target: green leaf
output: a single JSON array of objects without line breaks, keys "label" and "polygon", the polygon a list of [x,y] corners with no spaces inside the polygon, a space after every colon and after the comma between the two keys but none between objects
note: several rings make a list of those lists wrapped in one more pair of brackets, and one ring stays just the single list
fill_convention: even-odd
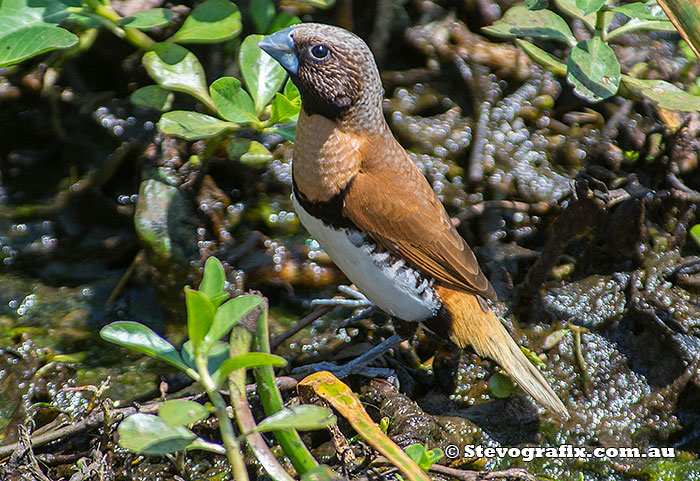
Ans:
[{"label": "green leaf", "polygon": [[286,11],[282,11],[275,16],[267,30],[267,33],[270,34],[293,25],[301,23],[301,19],[298,17]]},{"label": "green leaf", "polygon": [[78,36],[57,25],[71,15],[68,9],[72,3],[53,0],[38,2],[30,0],[1,0],[0,5],[0,68],[16,64],[24,60],[55,49],[63,49],[78,44]]},{"label": "green leaf", "polygon": [[482,28],[484,32],[500,37],[508,38],[519,37],[529,37],[549,39],[565,42],[570,45],[574,45],[576,41],[566,21],[555,13],[549,10],[529,10],[523,6],[516,6],[509,9],[501,19],[495,22],[491,26]]},{"label": "green leaf", "polygon": [[263,33],[266,32],[275,14],[275,6],[271,0],[251,0],[249,8],[249,11],[257,32]]},{"label": "green leaf", "polygon": [[592,38],[578,43],[571,51],[567,63],[567,81],[574,88],[574,92],[580,97],[592,102],[597,102],[615,95],[619,88],[621,74],[619,62],[610,46],[597,37]]},{"label": "green leaf", "polygon": [[597,12],[600,10],[605,3],[606,0],[575,0],[576,6],[586,15]]},{"label": "green leaf", "polygon": [[675,32],[677,28],[669,21],[651,20],[653,21],[634,19],[632,19],[623,25],[609,32],[606,39],[609,42],[617,36],[640,30],[662,31]]},{"label": "green leaf", "polygon": [[301,103],[299,99],[295,102],[290,101],[288,98],[280,93],[276,93],[275,98],[271,106],[271,112],[270,123],[273,124],[288,122],[296,122],[301,108]]},{"label": "green leaf", "polygon": [[232,77],[222,77],[217,80],[211,85],[210,90],[211,96],[218,112],[224,119],[243,125],[258,124],[259,120],[255,108],[253,101],[248,93],[242,88],[239,80]]},{"label": "green leaf", "polygon": [[130,101],[135,105],[142,107],[151,108],[162,112],[170,109],[174,96],[172,92],[162,88],[157,85],[147,85],[149,86],[142,87],[133,92],[130,96]]},{"label": "green leaf", "polygon": [[226,293],[224,289],[225,287],[226,277],[224,269],[220,261],[215,257],[211,256],[206,260],[204,270],[203,277],[198,290],[206,296],[211,303],[211,301]]},{"label": "green leaf", "polygon": [[253,432],[264,432],[290,428],[298,430],[313,430],[322,429],[328,426],[336,423],[336,416],[332,414],[331,410],[327,408],[313,405],[300,405],[287,409],[283,409],[267,417],[260,422]]},{"label": "green leaf", "polygon": [[153,50],[145,53],[142,60],[144,66],[151,77],[163,88],[187,93],[197,98],[209,107],[213,105],[206,86],[204,72],[201,64],[195,55],[183,47],[172,43],[159,43],[154,46]]},{"label": "green leaf", "polygon": [[660,80],[637,79],[623,74],[622,81],[624,86],[635,95],[649,101],[659,107],[670,110],[688,112],[693,112],[700,111],[700,96],[691,94],[667,82]]},{"label": "green leaf", "polygon": [[585,15],[583,11],[577,7],[575,0],[554,0],[558,10],[565,14],[581,20],[583,22],[591,29],[595,29],[596,18],[596,14],[591,14]]},{"label": "green leaf", "polygon": [[668,17],[663,10],[655,0],[645,2],[635,2],[610,8],[612,12],[619,13],[624,15],[632,19],[645,20],[664,20],[668,21]]},{"label": "green leaf", "polygon": [[206,342],[213,342],[218,340],[232,329],[242,319],[259,306],[260,306],[264,299],[260,296],[256,295],[242,295],[226,302],[217,309],[212,323],[206,335]]},{"label": "green leaf", "polygon": [[228,0],[207,0],[196,7],[186,19],[181,28],[172,36],[170,40],[181,43],[218,43],[233,38],[241,32],[242,25],[240,12],[235,4]]},{"label": "green leaf", "polygon": [[202,343],[214,320],[216,309],[204,293],[185,287],[185,295],[187,310],[187,320],[188,336],[196,349]]},{"label": "green leaf", "polygon": [[238,128],[238,125],[230,122],[226,122],[210,116],[196,112],[190,111],[171,111],[163,114],[160,119],[158,126],[160,131],[168,135],[176,136],[191,141],[207,138],[221,133],[225,131]]},{"label": "green leaf", "polygon": [[552,334],[548,335],[544,342],[542,349],[547,350],[551,349],[561,342],[564,338],[571,330],[567,328],[563,328],[553,332]]},{"label": "green leaf", "polygon": [[242,75],[248,91],[252,97],[258,117],[275,94],[281,87],[285,79],[286,74],[281,65],[256,45],[265,37],[261,35],[249,35],[242,43],[239,54],[239,63]]},{"label": "green leaf", "polygon": [[119,445],[135,453],[149,455],[163,455],[185,450],[197,437],[193,432],[182,426],[171,426],[158,416],[138,413],[128,417],[121,422],[117,430],[119,437],[118,441]]},{"label": "green leaf", "polygon": [[426,446],[418,443],[405,447],[406,454],[424,471],[427,472],[433,464],[444,456],[444,454],[442,450],[438,448],[429,451]]},{"label": "green leaf", "polygon": [[546,8],[548,5],[548,0],[525,0],[525,4],[524,2],[525,7],[529,10],[538,10]]},{"label": "green leaf", "polygon": [[690,230],[690,234],[693,239],[696,243],[699,248],[700,246],[700,224],[696,224],[692,226]]},{"label": "green leaf", "polygon": [[546,365],[543,361],[537,354],[537,353],[530,349],[524,346],[519,347],[523,353],[528,360],[539,369],[542,370],[546,369]]},{"label": "green leaf", "polygon": [[261,167],[274,157],[267,148],[259,142],[248,139],[232,139],[227,146],[227,152],[230,160],[239,161],[244,164],[253,167]]},{"label": "green leaf", "polygon": [[154,8],[135,12],[117,21],[120,25],[138,29],[141,30],[146,30],[163,26],[171,22],[174,16],[173,12],[169,9],[163,8]]},{"label": "green leaf", "polygon": [[534,60],[539,64],[554,71],[555,72],[561,75],[566,75],[566,65],[557,58],[551,54],[529,42],[521,39],[516,39],[515,42],[519,46]]},{"label": "green leaf", "polygon": [[180,355],[172,344],[146,326],[137,322],[129,321],[116,321],[104,327],[100,331],[100,335],[102,339],[143,353],[166,362],[182,370],[186,370],[187,366],[183,361]]},{"label": "green leaf", "polygon": [[297,102],[301,105],[300,93],[298,89],[291,79],[288,79],[284,86],[283,93],[285,97],[293,103]]},{"label": "green leaf", "polygon": [[492,392],[497,398],[504,398],[509,397],[512,392],[514,386],[512,380],[507,376],[500,372],[496,372],[489,380],[489,385]]},{"label": "green leaf", "polygon": [[206,419],[209,415],[208,409],[204,406],[196,402],[182,399],[165,401],[158,410],[158,416],[171,426],[185,426],[190,427],[200,421]]},{"label": "green leaf", "polygon": [[294,143],[296,128],[296,124],[292,125],[278,126],[270,130],[270,132],[276,133],[280,135],[287,140]]},{"label": "green leaf", "polygon": [[[229,344],[224,342],[215,342],[208,345],[207,360],[207,371],[212,374],[216,381],[216,374],[219,369],[225,360],[229,358],[230,354]],[[184,362],[190,367],[195,370],[197,370],[195,358],[195,345],[190,341],[188,341],[183,344],[182,351],[182,357]],[[222,385],[218,381],[216,385]]]},{"label": "green leaf", "polygon": [[223,362],[223,363],[218,374],[222,377],[228,376],[232,371],[239,369],[250,369],[262,366],[284,367],[288,364],[286,360],[280,356],[265,353],[254,352],[238,355],[230,358]]}]

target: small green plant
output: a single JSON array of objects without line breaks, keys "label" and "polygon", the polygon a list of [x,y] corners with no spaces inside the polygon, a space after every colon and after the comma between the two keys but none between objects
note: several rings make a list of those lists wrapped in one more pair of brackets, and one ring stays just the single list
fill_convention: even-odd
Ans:
[{"label": "small green plant", "polygon": [[[248,441],[261,463],[275,479],[288,481],[292,479],[271,456],[260,452],[260,446],[250,442],[250,437],[256,433],[273,431],[282,436],[289,436],[299,430],[321,429],[336,422],[330,410],[319,406],[303,405],[281,410],[281,397],[277,399],[278,409],[256,425],[250,413],[245,394],[246,369],[264,370],[257,380],[264,386],[260,391],[279,393],[269,372],[273,366],[286,366],[286,359],[264,352],[248,352],[254,335],[266,335],[267,307],[265,299],[257,295],[244,295],[228,300],[229,295],[225,290],[225,272],[220,262],[212,257],[207,260],[202,281],[198,290],[185,288],[188,340],[180,351],[145,325],[130,321],[117,321],[106,326],[99,332],[103,339],[144,353],[175,366],[201,385],[212,403],[206,406],[187,400],[171,400],[164,402],[156,415],[139,413],[126,418],[118,427],[119,445],[139,454],[172,456],[175,452],[199,449],[227,455],[235,480],[246,480],[247,476],[240,445],[243,440]],[[189,428],[209,416],[211,411],[216,415],[223,444],[211,442],[198,436]],[[300,472],[314,468],[317,464],[312,458],[302,459],[306,454],[299,450],[299,439],[292,439],[297,445],[297,452],[286,451]],[[227,381],[240,435],[236,435],[220,390]],[[262,346],[266,342],[258,338],[255,343]],[[267,407],[270,401],[263,398],[263,404]],[[257,317],[257,326],[249,320]],[[221,341],[230,334],[230,342]]]},{"label": "small green plant", "polygon": [[506,398],[510,396],[514,388],[514,385],[511,379],[506,375],[500,372],[496,372],[490,377],[489,382],[489,386],[491,390],[492,394],[498,398]]},{"label": "small green plant", "polygon": [[[141,87],[130,96],[134,104],[163,112],[159,122],[160,131],[189,140],[213,139],[210,152],[233,133],[248,130],[256,132],[276,132],[289,141],[294,138],[294,127],[301,103],[297,89],[290,81],[285,84],[286,74],[280,65],[256,46],[264,35],[249,35],[241,42],[238,59],[242,80],[232,77],[222,77],[207,86],[204,69],[196,56],[184,44],[209,44],[230,41],[238,36],[242,29],[241,15],[237,6],[229,0],[206,0],[194,9],[175,33],[163,41],[157,42],[146,33],[151,29],[167,26],[174,19],[174,12],[164,7],[140,11],[126,17],[120,16],[111,6],[109,0],[49,0],[45,2],[33,2],[29,0],[4,0],[0,5],[0,68],[12,66],[43,53],[55,51],[56,55],[47,60],[49,67],[59,66],[64,59],[88,51],[95,39],[97,30],[103,28],[145,51],[141,62],[156,84]],[[254,24],[260,33],[270,33],[299,22],[299,18],[286,12],[275,13],[274,3],[269,0],[253,0],[249,10]],[[228,142],[227,151],[231,159],[258,166],[271,159],[272,155],[262,143],[246,138],[233,138]],[[192,96],[206,108],[206,113],[180,110],[170,111],[174,92],[182,92]]]},{"label": "small green plant", "polygon": [[432,465],[439,460],[444,457],[444,453],[439,447],[428,451],[427,446],[417,443],[404,448],[406,453],[424,472],[428,472]]},{"label": "small green plant", "polygon": [[[590,34],[589,38],[579,41],[574,36],[566,20],[554,11],[543,7],[548,2],[539,0],[527,0],[524,6],[516,6],[509,9],[502,18],[483,30],[491,35],[508,38],[516,38],[516,43],[537,63],[565,77],[577,96],[592,102],[598,102],[617,94],[645,99],[665,109],[681,111],[700,111],[700,96],[694,95],[662,80],[648,80],[621,73],[620,64],[610,44],[619,35],[640,30],[675,31],[675,27],[655,0],[631,3],[612,7],[609,0],[552,0],[558,10],[566,16],[579,20],[587,27]],[[561,42],[568,47],[568,55],[564,61],[523,38],[529,38]],[[625,24],[611,30],[611,21],[617,13],[629,18]]]}]

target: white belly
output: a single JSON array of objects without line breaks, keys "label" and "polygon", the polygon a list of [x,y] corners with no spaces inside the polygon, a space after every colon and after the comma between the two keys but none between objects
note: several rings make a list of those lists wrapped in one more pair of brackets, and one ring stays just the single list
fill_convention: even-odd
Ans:
[{"label": "white belly", "polygon": [[406,265],[403,260],[391,263],[389,254],[385,252],[374,252],[373,247],[365,242],[365,236],[357,231],[346,229],[335,229],[326,225],[320,220],[308,214],[294,197],[295,209],[302,223],[334,262],[366,297],[384,311],[402,320],[418,322],[435,316],[440,307],[439,299],[429,281],[420,277],[418,272]]}]

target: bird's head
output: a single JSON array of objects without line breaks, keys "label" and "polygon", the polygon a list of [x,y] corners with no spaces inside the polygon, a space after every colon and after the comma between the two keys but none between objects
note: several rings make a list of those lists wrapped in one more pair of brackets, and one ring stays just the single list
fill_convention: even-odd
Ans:
[{"label": "bird's head", "polygon": [[370,129],[374,126],[380,127],[383,122],[382,107],[382,89],[380,76],[373,56],[369,48],[361,38],[341,28],[328,25],[308,23],[293,26],[277,32],[267,37],[259,43],[259,47],[279,62],[285,69],[300,92],[304,111],[309,115],[319,114],[332,120],[360,125]]}]

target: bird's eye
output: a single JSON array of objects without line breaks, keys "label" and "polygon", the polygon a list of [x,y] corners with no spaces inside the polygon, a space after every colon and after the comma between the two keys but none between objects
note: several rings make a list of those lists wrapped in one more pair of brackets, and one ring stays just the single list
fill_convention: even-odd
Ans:
[{"label": "bird's eye", "polygon": [[325,45],[321,44],[317,44],[310,47],[311,55],[317,60],[323,60],[328,57],[330,53],[330,49]]}]

